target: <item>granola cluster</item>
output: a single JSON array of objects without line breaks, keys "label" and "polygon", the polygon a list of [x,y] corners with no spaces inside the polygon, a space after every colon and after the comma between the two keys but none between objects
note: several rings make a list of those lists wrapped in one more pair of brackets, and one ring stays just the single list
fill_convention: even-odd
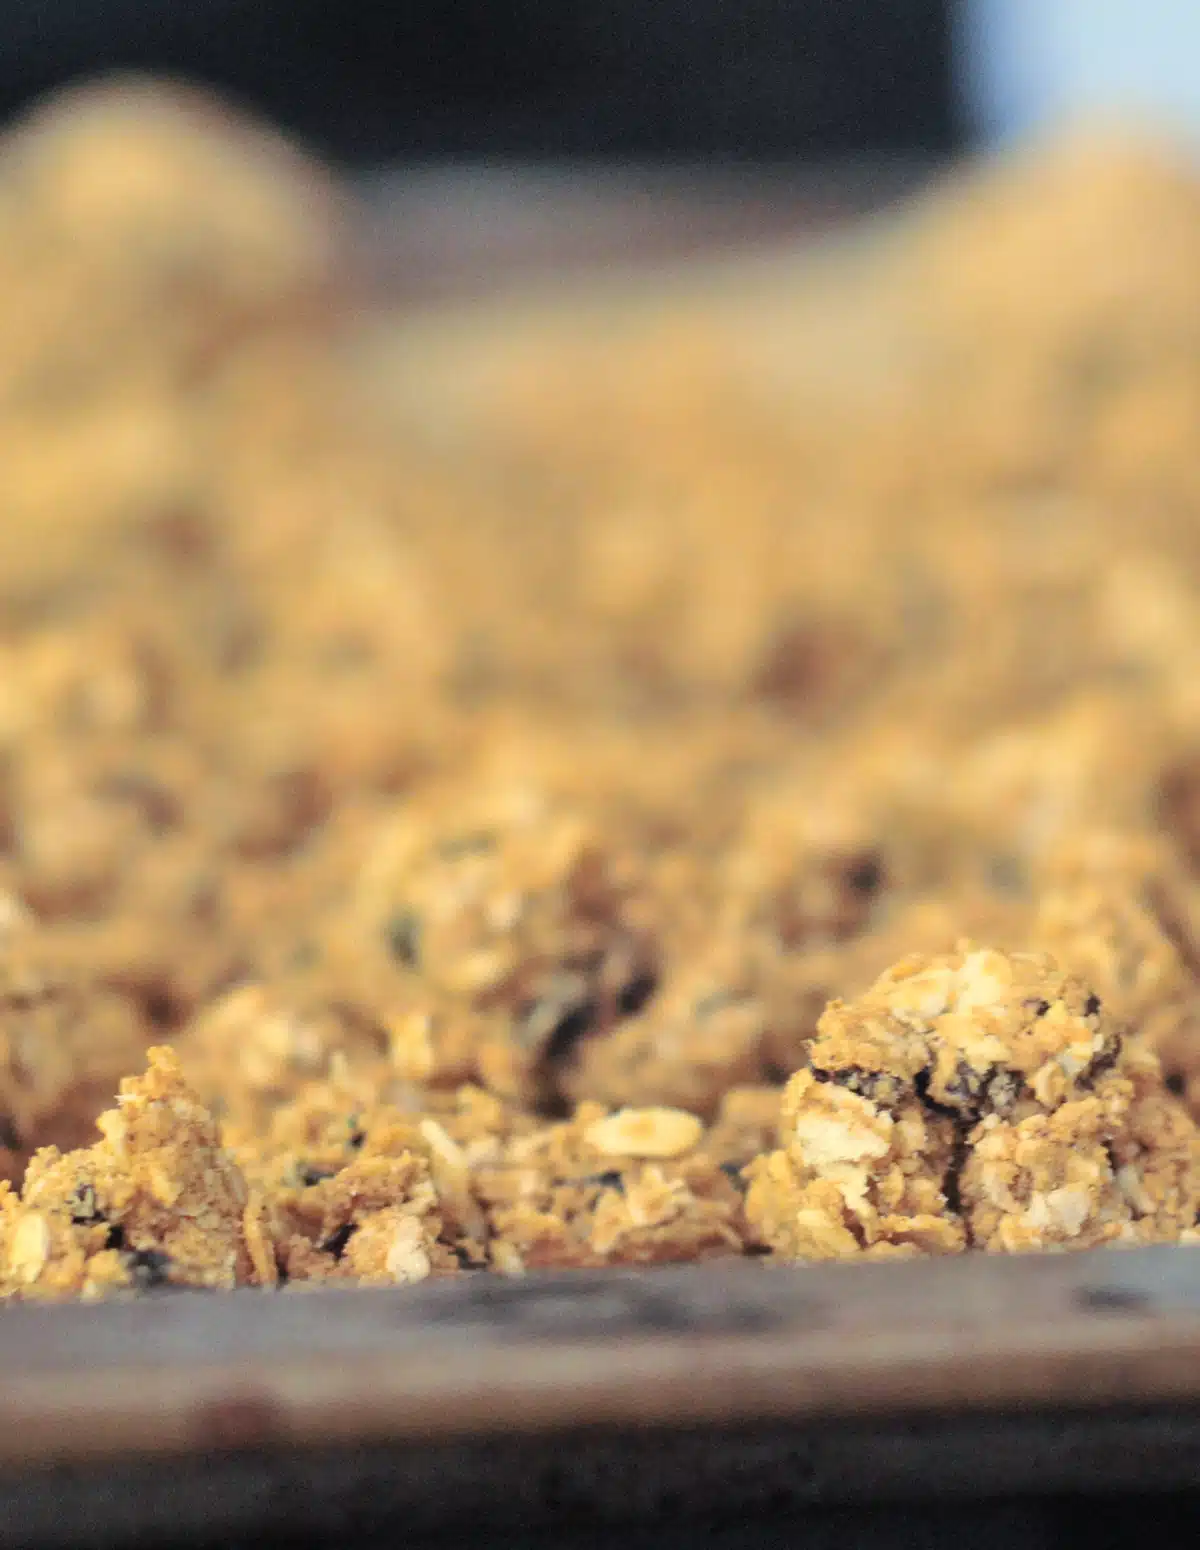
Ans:
[{"label": "granola cluster", "polygon": [[746,1213],[768,1246],[793,1258],[884,1257],[979,1248],[1005,1252],[1175,1240],[1193,1231],[1200,1200],[1200,1136],[1182,1104],[1164,1091],[1154,1055],[1123,1034],[1097,995],[1044,954],[1008,954],[972,948],[943,957],[903,959],[853,1003],[832,1002],[818,1024],[808,1067],[793,1076],[783,1095],[780,1149],[752,1163]]},{"label": "granola cluster", "polygon": [[610,300],[517,321],[468,308],[452,327],[400,315],[352,291],[353,199],[274,136],[181,89],[129,83],[68,93],[0,141],[0,1295],[86,1298],[181,1286],[405,1285],[433,1276],[748,1256],[806,1259],[1193,1241],[1200,1202],[1200,462],[1200,181],[1160,147],[1085,138],[961,175],[843,261],[736,296],[679,291],[648,307]]}]

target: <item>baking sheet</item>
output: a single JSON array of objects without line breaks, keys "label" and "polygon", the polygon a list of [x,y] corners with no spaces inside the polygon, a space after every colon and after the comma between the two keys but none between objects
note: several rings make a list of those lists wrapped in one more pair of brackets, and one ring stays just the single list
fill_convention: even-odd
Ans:
[{"label": "baking sheet", "polygon": [[807,1503],[1185,1486],[1200,1470],[1200,1254],[1172,1247],[1009,1258],[973,1257],[864,1266],[767,1268],[752,1261],[641,1272],[570,1273],[523,1278],[467,1277],[403,1290],[159,1295],[137,1302],[9,1309],[0,1323],[0,1539],[8,1543],[78,1543],[126,1544],[140,1537],[331,1531],[340,1514],[368,1506],[373,1521],[452,1530],[487,1512],[493,1521],[642,1520],[665,1510],[704,1515]]}]

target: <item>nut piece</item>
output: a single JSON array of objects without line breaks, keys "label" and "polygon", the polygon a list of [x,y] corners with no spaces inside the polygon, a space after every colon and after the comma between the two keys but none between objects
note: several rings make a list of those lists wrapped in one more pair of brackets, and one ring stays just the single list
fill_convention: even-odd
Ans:
[{"label": "nut piece", "polygon": [[424,1246],[424,1234],[420,1219],[414,1216],[407,1216],[402,1218],[396,1228],[392,1244],[386,1256],[386,1268],[398,1284],[412,1284],[424,1279],[431,1273],[431,1260]]},{"label": "nut piece", "polygon": [[703,1128],[700,1121],[693,1115],[681,1110],[663,1107],[652,1107],[641,1109],[623,1109],[594,1123],[587,1128],[584,1138],[589,1145],[606,1156],[638,1158],[675,1158],[694,1148],[701,1139]]},{"label": "nut piece", "polygon": [[28,1283],[36,1280],[47,1260],[51,1241],[48,1225],[44,1217],[36,1212],[24,1216],[19,1222],[13,1233],[9,1256],[11,1270],[15,1279]]}]

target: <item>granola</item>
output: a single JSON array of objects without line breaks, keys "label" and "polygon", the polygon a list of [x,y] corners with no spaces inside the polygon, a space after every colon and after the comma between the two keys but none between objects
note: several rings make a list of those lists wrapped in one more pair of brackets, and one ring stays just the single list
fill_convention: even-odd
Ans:
[{"label": "granola", "polygon": [[790,1257],[811,1258],[983,1249],[1006,1252],[1174,1239],[1193,1224],[1200,1199],[1200,1136],[1182,1104],[1165,1092],[1153,1052],[1125,1036],[1096,994],[1044,954],[1006,954],[975,947],[942,958],[911,957],[891,967],[866,994],[849,1003],[832,1002],[820,1021],[808,1068],[795,1074],[784,1093],[780,1149],[753,1164],[746,1211],[767,1244]]},{"label": "granola", "polygon": [[131,1295],[178,1286],[408,1285],[432,1277],[749,1255],[810,1260],[1196,1240],[1200,1096],[1200,556],[1195,428],[1200,412],[1200,182],[1166,152],[1128,141],[1074,140],[956,178],[855,264],[756,304],[678,299],[492,331],[480,314],[461,337],[358,305],[343,276],[350,199],[300,154],[193,92],[110,84],[47,105],[0,144],[0,605],[0,1294],[17,1298]]}]

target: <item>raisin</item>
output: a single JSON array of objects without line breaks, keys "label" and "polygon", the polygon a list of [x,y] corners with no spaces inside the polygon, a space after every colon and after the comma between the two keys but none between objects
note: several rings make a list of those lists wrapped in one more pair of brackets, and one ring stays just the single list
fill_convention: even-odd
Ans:
[{"label": "raisin", "polygon": [[71,1220],[74,1225],[91,1225],[104,1221],[104,1216],[98,1211],[94,1187],[90,1185],[79,1185],[70,1201]]},{"label": "raisin", "polygon": [[617,1170],[607,1170],[597,1174],[587,1176],[582,1182],[599,1186],[603,1188],[613,1189],[623,1193],[623,1175]]},{"label": "raisin", "polygon": [[1122,1047],[1122,1040],[1119,1034],[1110,1030],[1103,1036],[1100,1048],[1078,1078],[1078,1084],[1082,1087],[1092,1086],[1096,1079],[1114,1066],[1120,1055]]},{"label": "raisin", "polygon": [[320,1251],[331,1254],[335,1260],[340,1260],[350,1239],[356,1230],[356,1226],[352,1224],[343,1224],[334,1230],[319,1246]]},{"label": "raisin", "polygon": [[959,1061],[951,1078],[945,1083],[944,1090],[945,1099],[955,1112],[963,1116],[974,1115],[977,1111],[985,1091],[986,1077],[966,1062]]},{"label": "raisin", "polygon": [[395,961],[408,968],[417,969],[420,964],[421,925],[419,917],[413,911],[401,911],[391,917],[385,928],[384,937],[389,952]]},{"label": "raisin", "polygon": [[900,1093],[900,1084],[896,1077],[887,1073],[870,1071],[860,1067],[851,1067],[835,1071],[827,1071],[813,1067],[813,1075],[816,1080],[842,1087],[874,1103],[895,1103]]},{"label": "raisin", "polygon": [[171,1264],[169,1256],[159,1250],[128,1250],[123,1256],[123,1261],[138,1289],[151,1290],[169,1285]]},{"label": "raisin", "polygon": [[854,863],[846,874],[847,885],[853,892],[868,897],[875,895],[884,884],[884,871],[881,860],[872,854],[861,858]]},{"label": "raisin", "polygon": [[619,1016],[626,1017],[635,1016],[644,1009],[656,993],[658,986],[658,976],[652,971],[646,970],[636,975],[619,991],[616,1000],[616,1009]]},{"label": "raisin", "polygon": [[565,1060],[573,1051],[576,1045],[590,1033],[597,1020],[598,1008],[594,1001],[586,1001],[564,1011],[552,1028],[544,1043],[543,1057],[546,1062],[553,1064]]}]

